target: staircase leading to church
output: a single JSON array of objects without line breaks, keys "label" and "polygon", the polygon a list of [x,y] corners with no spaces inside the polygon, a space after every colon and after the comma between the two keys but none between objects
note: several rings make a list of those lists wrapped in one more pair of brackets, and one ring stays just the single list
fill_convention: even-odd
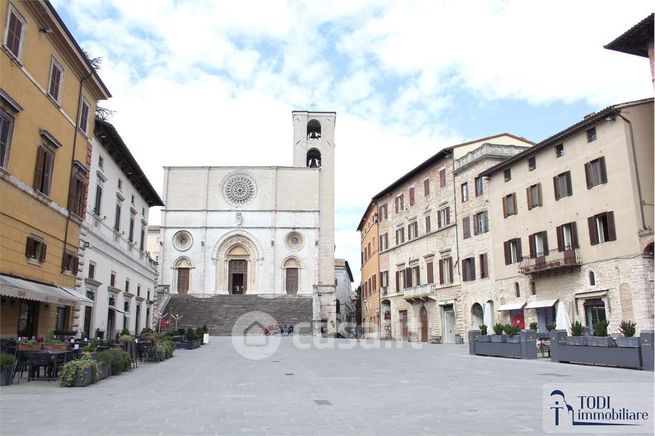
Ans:
[{"label": "staircase leading to church", "polygon": [[[311,296],[296,296],[284,295],[275,297],[252,295],[218,295],[205,298],[199,298],[191,295],[172,294],[166,313],[178,314],[182,316],[178,322],[178,328],[195,328],[206,324],[210,335],[231,336],[238,319],[244,314],[254,311],[261,311],[267,313],[279,323],[296,326],[296,333],[298,324],[305,323],[311,326],[313,300]],[[247,319],[241,321],[237,328],[238,334],[249,334],[261,332],[261,329],[257,326],[249,331],[252,321]]]}]

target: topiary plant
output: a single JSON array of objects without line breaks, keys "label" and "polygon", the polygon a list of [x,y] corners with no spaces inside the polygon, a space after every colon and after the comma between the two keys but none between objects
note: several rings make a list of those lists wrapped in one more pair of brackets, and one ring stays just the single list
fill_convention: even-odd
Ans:
[{"label": "topiary plant", "polygon": [[198,327],[195,331],[195,335],[196,339],[198,339],[202,340],[204,333],[203,329],[200,327]]},{"label": "topiary plant", "polygon": [[574,336],[582,336],[583,332],[584,332],[584,328],[580,322],[579,321],[575,321],[575,322],[571,324],[571,335]]},{"label": "topiary plant", "polygon": [[192,341],[196,339],[194,330],[190,327],[186,330],[186,337],[187,341]]},{"label": "topiary plant", "polygon": [[497,323],[493,326],[494,334],[497,335],[502,335],[505,325],[501,323]]},{"label": "topiary plant", "polygon": [[636,331],[636,323],[631,321],[622,321],[620,324],[619,330],[624,337],[632,337],[635,335]]},{"label": "topiary plant", "polygon": [[504,330],[507,335],[511,337],[515,336],[516,335],[520,332],[520,328],[519,327],[512,324],[508,324],[504,326]]},{"label": "topiary plant", "polygon": [[538,323],[536,322],[531,322],[529,325],[530,330],[535,331],[537,331],[538,327]]},{"label": "topiary plant", "polygon": [[547,324],[547,326],[546,327],[549,332],[552,331],[554,331],[556,328],[556,324],[552,323],[551,324]]},{"label": "topiary plant", "polygon": [[205,323],[202,327],[203,333],[208,333],[208,328],[206,324]]},{"label": "topiary plant", "polygon": [[15,360],[15,355],[13,354],[4,353],[0,354],[0,369],[5,370],[9,370],[13,369],[13,367]]},{"label": "topiary plant", "polygon": [[483,336],[487,335],[487,326],[483,324],[484,325],[480,325],[480,332]]},{"label": "topiary plant", "polygon": [[593,324],[594,337],[595,336],[605,337],[608,336],[608,329],[609,321],[607,320],[600,320]]}]

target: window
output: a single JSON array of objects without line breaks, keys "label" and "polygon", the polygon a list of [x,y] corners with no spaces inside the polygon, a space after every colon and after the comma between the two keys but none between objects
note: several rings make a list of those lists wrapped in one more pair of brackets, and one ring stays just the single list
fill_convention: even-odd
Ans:
[{"label": "window", "polygon": [[76,275],[78,271],[79,260],[77,256],[71,252],[65,251],[63,255],[62,262],[62,272],[67,272]]},{"label": "window", "polygon": [[539,183],[529,187],[526,191],[527,193],[528,211],[534,208],[542,205],[541,184]]},{"label": "window", "polygon": [[553,178],[555,199],[558,200],[564,197],[571,196],[572,194],[572,185],[570,171],[557,175]]},{"label": "window", "polygon": [[395,198],[395,213],[397,214],[402,211],[404,210],[404,196],[402,193]]},{"label": "window", "polygon": [[396,292],[399,292],[405,288],[405,273],[404,269],[399,269],[396,273]]},{"label": "window", "polygon": [[141,286],[139,285],[137,285],[137,294],[135,295],[140,296],[141,288]]},{"label": "window", "polygon": [[478,177],[474,179],[475,187],[475,196],[478,197],[484,194],[484,180],[482,177]]},{"label": "window", "polygon": [[463,271],[462,280],[465,281],[471,281],[475,280],[475,258],[471,257],[463,260],[462,267]]},{"label": "window", "polygon": [[509,216],[514,215],[517,213],[516,199],[516,195],[517,194],[513,193],[503,197],[503,213],[505,218]]},{"label": "window", "polygon": [[442,188],[446,186],[446,172],[445,168],[439,171],[440,185],[441,189]]},{"label": "window", "polygon": [[589,282],[590,286],[595,286],[596,282],[595,278],[595,274],[593,271],[589,271],[589,275],[588,273],[589,278]]},{"label": "window", "polygon": [[419,286],[420,284],[420,267],[417,265],[406,269],[407,278],[406,283],[407,288],[408,287],[415,286]]},{"label": "window", "polygon": [[380,283],[381,287],[386,288],[388,287],[388,271],[382,271],[380,274]]},{"label": "window", "polygon": [[50,189],[53,175],[54,157],[54,153],[45,146],[43,145],[38,148],[37,153],[36,166],[35,171],[34,184],[33,186],[35,190],[42,193],[47,196],[50,194]]},{"label": "window", "polygon": [[488,232],[488,211],[482,211],[474,215],[474,234],[476,235]]},{"label": "window", "polygon": [[588,142],[591,142],[596,140],[597,139],[596,130],[594,126],[586,131],[587,139]]},{"label": "window", "polygon": [[427,234],[431,232],[431,218],[428,214],[428,216],[425,216],[425,233]]},{"label": "window", "polygon": [[528,159],[528,167],[529,171],[536,169],[536,157],[533,156]]},{"label": "window", "polygon": [[584,303],[586,322],[588,327],[593,328],[594,324],[600,321],[606,320],[606,314],[605,305],[602,299],[587,299]]},{"label": "window", "polygon": [[490,277],[489,276],[488,261],[488,257],[487,252],[479,255],[480,278],[481,279]]},{"label": "window", "polygon": [[433,263],[432,261],[428,261],[427,263],[426,261],[427,284],[433,284],[434,282],[434,270]]},{"label": "window", "polygon": [[143,226],[140,231],[140,240],[139,247],[140,251],[144,251],[145,245],[144,247],[145,241],[145,229]]},{"label": "window", "polygon": [[555,148],[555,153],[557,158],[562,157],[565,153],[563,144],[557,144]]},{"label": "window", "polygon": [[134,242],[134,231],[135,219],[135,215],[136,214],[132,213],[130,215],[130,219],[128,231],[128,240],[130,243]]},{"label": "window", "polygon": [[518,282],[515,282],[514,285],[515,291],[515,295],[516,297],[520,297],[520,286]]},{"label": "window", "polygon": [[534,259],[535,258],[547,256],[549,251],[548,248],[547,231],[543,231],[532,234],[528,237],[529,243],[530,257]]},{"label": "window", "polygon": [[98,167],[101,169],[103,169],[104,162],[104,158],[101,156],[99,156],[98,159]]},{"label": "window", "polygon": [[396,245],[399,245],[405,242],[404,232],[404,228],[401,228],[396,230]]},{"label": "window", "polygon": [[90,279],[94,279],[95,277],[95,273],[96,265],[94,262],[90,262],[89,264],[88,277]]},{"label": "window", "polygon": [[607,175],[605,161],[604,157],[602,157],[591,161],[585,164],[585,171],[587,187],[589,190],[593,187],[598,185],[607,183]]},{"label": "window", "polygon": [[28,236],[26,243],[26,249],[25,254],[28,260],[36,261],[41,263],[45,261],[46,257],[47,246],[42,239],[34,236]]},{"label": "window", "polygon": [[407,234],[408,240],[412,240],[418,237],[418,223],[415,221],[408,225],[408,230]]},{"label": "window", "polygon": [[532,295],[536,295],[536,282],[534,281],[530,281],[530,285],[531,293]]},{"label": "window", "polygon": [[468,183],[466,182],[462,184],[461,185],[461,201],[464,202],[468,201]]},{"label": "window", "polygon": [[94,210],[94,214],[97,216],[101,216],[101,210],[102,196],[103,190],[102,185],[98,184],[96,187],[95,201]]},{"label": "window", "polygon": [[85,204],[84,197],[86,190],[86,170],[79,162],[75,161],[71,177],[71,182],[69,190],[69,203],[68,207],[70,212],[79,217],[83,217]]},{"label": "window", "polygon": [[388,249],[388,235],[389,234],[385,233],[380,236],[380,250],[383,251]]},{"label": "window", "polygon": [[126,293],[129,293],[130,287],[130,283],[129,279],[126,279],[125,284],[125,288],[124,288]]},{"label": "window", "polygon": [[449,207],[444,207],[446,208],[440,209],[437,213],[438,223],[438,228],[442,228],[450,224],[450,218]]},{"label": "window", "polygon": [[410,206],[414,205],[415,203],[415,188],[413,187],[412,186],[409,190],[409,202]]},{"label": "window", "polygon": [[119,191],[122,191],[122,180],[120,179],[118,179],[117,183],[117,187]]},{"label": "window", "polygon": [[439,260],[439,268],[440,284],[453,284],[452,265],[452,257],[446,257]]},{"label": "window", "polygon": [[519,262],[522,260],[521,242],[520,238],[515,238],[504,242],[504,250],[505,264],[507,265]]},{"label": "window", "polygon": [[387,204],[385,204],[379,207],[378,215],[381,222],[382,221],[388,219]]},{"label": "window", "polygon": [[120,229],[121,208],[121,203],[117,201],[115,213],[115,217],[114,230],[118,232]]},{"label": "window", "polygon": [[557,227],[556,230],[557,235],[558,251],[562,252],[562,251],[574,249],[579,247],[576,223],[572,222]]},{"label": "window", "polygon": [[462,225],[463,239],[467,239],[471,236],[470,229],[470,217],[464,217],[462,221]]},{"label": "window", "polygon": [[56,310],[55,331],[62,331],[67,330],[68,324],[68,318],[67,314],[69,312],[66,307],[62,306],[57,306]]},{"label": "window", "polygon": [[83,98],[81,103],[80,114],[79,124],[78,125],[80,130],[86,135],[87,133],[89,120],[90,104]]},{"label": "window", "polygon": [[4,45],[9,51],[13,55],[18,59],[20,59],[22,54],[22,48],[24,36],[25,25],[25,21],[10,5],[9,10],[9,16],[5,33],[5,38]]},{"label": "window", "polygon": [[512,169],[508,168],[504,170],[504,181],[506,182],[511,180],[511,170]]},{"label": "window", "polygon": [[0,167],[6,167],[8,160],[9,151],[11,142],[13,126],[13,118],[6,113],[0,109]]},{"label": "window", "polygon": [[53,57],[51,67],[49,84],[48,93],[55,101],[59,103],[60,101],[61,88],[63,80],[63,69]]},{"label": "window", "polygon": [[429,196],[430,192],[430,181],[429,179],[425,179],[424,182],[424,196]]},{"label": "window", "polygon": [[112,271],[110,277],[110,285],[111,287],[115,287],[116,281],[116,273]]},{"label": "window", "polygon": [[134,205],[135,203],[135,197],[132,193],[131,198],[131,204]]},{"label": "window", "polygon": [[616,240],[616,232],[613,212],[606,212],[588,218],[588,222],[591,246],[606,242]]}]

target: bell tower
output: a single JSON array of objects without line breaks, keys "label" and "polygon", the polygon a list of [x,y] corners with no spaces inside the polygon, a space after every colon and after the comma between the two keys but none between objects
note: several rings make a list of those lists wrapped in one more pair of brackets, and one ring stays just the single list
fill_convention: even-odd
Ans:
[{"label": "bell tower", "polygon": [[293,166],[311,168],[319,172],[319,183],[316,188],[319,192],[318,280],[314,285],[314,332],[319,334],[322,326],[327,334],[336,334],[336,305],[334,263],[335,233],[334,176],[335,134],[336,112],[292,111],[293,125]]}]

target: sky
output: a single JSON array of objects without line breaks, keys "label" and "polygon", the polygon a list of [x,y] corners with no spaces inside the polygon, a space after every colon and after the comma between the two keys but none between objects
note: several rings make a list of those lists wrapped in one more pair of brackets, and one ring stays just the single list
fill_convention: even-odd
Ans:
[{"label": "sky", "polygon": [[[336,111],[336,256],[346,258],[359,282],[359,238],[356,227],[372,196],[444,147],[505,131],[538,142],[582,119],[587,114],[612,104],[653,96],[648,60],[602,48],[651,13],[651,1],[436,1],[337,0],[333,1],[99,0],[51,0],[80,45],[94,57],[103,58],[99,73],[113,97],[99,104],[114,111],[111,120],[157,191],[162,194],[164,165],[292,165],[292,110]],[[159,211],[152,209],[149,222],[159,223]]]}]

